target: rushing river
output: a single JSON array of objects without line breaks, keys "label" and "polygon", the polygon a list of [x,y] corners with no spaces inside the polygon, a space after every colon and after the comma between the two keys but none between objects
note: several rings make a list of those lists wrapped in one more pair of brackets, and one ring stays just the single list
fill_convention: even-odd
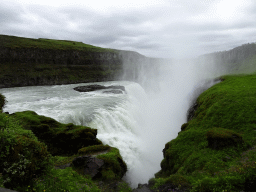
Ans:
[{"label": "rushing river", "polygon": [[[89,84],[77,84],[53,86],[40,86],[13,88],[1,89],[0,92],[5,95],[8,102],[4,110],[10,113],[21,111],[30,110],[34,111],[40,115],[51,117],[62,123],[73,123],[77,125],[83,125],[98,129],[98,133],[97,137],[105,144],[118,148],[123,158],[127,164],[129,170],[126,176],[126,180],[134,187],[140,182],[147,182],[149,175],[153,176],[160,168],[160,161],[162,158],[161,150],[151,159],[147,158],[145,152],[145,144],[141,138],[141,134],[143,134],[143,115],[146,103],[148,98],[142,87],[138,83],[120,81],[118,82],[106,82],[97,84],[108,86],[113,85],[120,85],[124,86],[126,91],[122,94],[103,93],[103,91],[83,92],[78,92],[72,89],[75,87]],[[155,162],[157,158],[158,165],[156,169]],[[149,147],[148,151],[152,151]],[[142,176],[146,174],[147,176]]]},{"label": "rushing river", "polygon": [[[198,84],[206,74],[205,70],[201,70],[203,76],[193,72],[195,67],[191,65],[185,67],[180,64],[178,65],[173,65],[167,69],[162,71],[160,78],[156,80],[150,79],[154,84],[146,84],[148,79],[144,79],[144,86],[133,82],[123,81],[117,81],[98,83],[97,84],[108,86],[113,85],[121,85],[125,87],[126,92],[122,94],[104,93],[101,91],[96,91],[84,93],[73,90],[74,87],[84,85],[95,84],[91,83],[51,86],[40,86],[0,89],[0,93],[6,96],[8,102],[3,111],[11,113],[28,110],[34,111],[40,115],[51,117],[62,123],[73,123],[77,125],[85,125],[98,130],[98,138],[105,144],[118,148],[122,156],[128,167],[128,171],[125,178],[133,187],[137,187],[138,183],[145,183],[156,174],[160,169],[160,163],[163,158],[162,150],[167,142],[175,138],[180,130],[181,125],[186,122],[186,113],[191,103],[193,92]],[[147,87],[147,92],[142,88]]]}]

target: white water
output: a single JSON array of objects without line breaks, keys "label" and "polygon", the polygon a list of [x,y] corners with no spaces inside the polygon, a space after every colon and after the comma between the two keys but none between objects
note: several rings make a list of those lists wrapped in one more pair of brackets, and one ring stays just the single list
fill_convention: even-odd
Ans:
[{"label": "white water", "polygon": [[181,125],[186,122],[186,113],[192,101],[191,95],[199,82],[206,77],[210,77],[206,70],[195,72],[195,66],[186,64],[180,63],[177,65],[170,65],[163,69],[158,84],[157,90],[153,89],[146,92],[139,84],[125,81],[98,83],[104,85],[121,85],[125,86],[127,94],[105,94],[100,91],[85,93],[80,93],[73,90],[74,87],[87,84],[71,85],[30,87],[1,89],[0,92],[6,96],[8,102],[4,110],[11,113],[19,111],[32,110],[39,114],[51,117],[63,123],[73,123],[77,125],[84,125],[98,129],[98,133],[97,137],[105,144],[118,148],[123,158],[128,166],[128,171],[125,178],[130,183],[132,187],[137,187],[137,183],[145,183],[156,174],[160,169],[160,163],[163,158],[162,151],[166,143],[175,138],[180,130]]}]

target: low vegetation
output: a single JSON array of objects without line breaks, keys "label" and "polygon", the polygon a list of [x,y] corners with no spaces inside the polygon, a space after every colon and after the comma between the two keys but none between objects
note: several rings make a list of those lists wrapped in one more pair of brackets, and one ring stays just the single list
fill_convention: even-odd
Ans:
[{"label": "low vegetation", "polygon": [[[60,40],[46,39],[42,38],[36,39],[20,37],[4,35],[0,35],[0,38],[1,46],[5,47],[14,48],[29,48],[48,49],[68,50],[76,49],[77,50],[96,51],[106,51],[106,49],[104,48],[82,43],[82,42],[71,41],[65,40]],[[112,49],[108,49],[110,51],[115,51]]]},{"label": "low vegetation", "polygon": [[256,139],[256,74],[250,75],[239,75],[225,76],[221,77],[222,81],[207,90],[200,95],[197,100],[197,108],[193,118],[186,124],[182,125],[182,130],[176,138],[166,144],[164,151],[164,158],[161,164],[161,170],[156,174],[156,178],[150,180],[152,187],[156,189],[161,189],[161,187],[169,187],[173,186],[191,191],[250,191],[255,189],[256,185],[256,154],[255,156]]},{"label": "low vegetation", "polygon": [[[0,187],[12,189],[22,192],[29,191],[67,191],[71,192],[84,191],[92,191],[96,192],[103,191],[118,191],[127,192],[132,190],[128,184],[122,181],[122,177],[128,169],[117,149],[103,144],[96,138],[97,130],[88,127],[78,126],[71,124],[62,124],[50,118],[38,115],[34,112],[30,111],[25,111],[12,114],[0,113],[0,164],[3,165],[0,169]],[[102,169],[100,178],[93,179],[88,175],[81,174],[72,166],[61,169],[57,168],[73,161],[73,159],[80,156],[84,153],[95,156],[105,162]],[[6,103],[5,98],[0,93],[0,103]],[[62,140],[68,141],[69,145],[63,145]],[[3,106],[1,105],[1,112]]]}]

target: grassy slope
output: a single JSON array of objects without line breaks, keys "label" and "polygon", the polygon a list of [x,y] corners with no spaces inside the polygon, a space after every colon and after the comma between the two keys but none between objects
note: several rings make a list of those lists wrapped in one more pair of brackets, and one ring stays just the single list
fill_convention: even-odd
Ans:
[{"label": "grassy slope", "polygon": [[[182,178],[185,178],[187,184],[190,185],[192,191],[220,191],[224,190],[231,191],[237,191],[246,189],[244,185],[248,187],[248,183],[250,179],[254,180],[256,176],[256,160],[255,149],[250,147],[256,146],[256,75],[240,75],[226,76],[222,77],[223,81],[215,85],[204,92],[198,97],[197,102],[199,106],[196,111],[195,116],[192,120],[188,122],[186,129],[179,134],[177,138],[166,144],[165,157],[161,164],[162,170],[156,174],[157,179],[152,183],[156,182],[155,187],[172,182],[172,175],[178,175]],[[227,146],[219,150],[210,148],[207,139],[207,134],[212,133],[209,131],[214,131],[220,137],[228,137],[226,133],[231,132],[241,136],[244,142],[236,146]]]},{"label": "grassy slope", "polygon": [[42,38],[36,39],[20,37],[4,35],[0,35],[0,46],[12,48],[30,48],[47,49],[51,49],[70,50],[74,49],[76,50],[95,51],[99,52],[101,51],[105,52],[106,50],[111,51],[115,51],[112,49],[107,49],[99,47],[98,47],[80,42],[71,41],[63,40],[43,39]]}]

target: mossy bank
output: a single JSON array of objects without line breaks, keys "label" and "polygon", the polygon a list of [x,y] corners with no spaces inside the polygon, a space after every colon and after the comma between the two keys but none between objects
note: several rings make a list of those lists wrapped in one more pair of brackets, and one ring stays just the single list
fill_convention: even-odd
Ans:
[{"label": "mossy bank", "polygon": [[[0,113],[0,164],[3,165],[0,169],[0,187],[2,187],[16,190],[20,192],[27,191],[120,191],[131,191],[131,188],[122,179],[127,170],[127,167],[120,154],[118,149],[111,147],[107,145],[103,145],[101,141],[97,139],[97,130],[87,127],[70,124],[62,124],[49,117],[41,116],[31,111],[24,111],[11,114]],[[76,167],[74,161],[83,157],[91,158],[94,161],[100,161],[101,165],[96,169],[94,169],[95,175],[90,175],[83,171],[85,167]],[[1,112],[5,102],[4,96],[0,96]],[[86,162],[81,163],[86,164]]]},{"label": "mossy bank", "polygon": [[150,186],[161,191],[166,191],[169,189],[178,189],[186,191],[254,191],[256,186],[256,95],[256,74],[250,75],[242,75],[224,76],[220,78],[221,82],[215,85],[204,92],[198,97],[193,118],[187,123],[182,126],[182,131],[178,134],[177,138],[167,143],[163,151],[164,158],[161,163],[161,170],[154,175],[157,177],[149,181]]}]

